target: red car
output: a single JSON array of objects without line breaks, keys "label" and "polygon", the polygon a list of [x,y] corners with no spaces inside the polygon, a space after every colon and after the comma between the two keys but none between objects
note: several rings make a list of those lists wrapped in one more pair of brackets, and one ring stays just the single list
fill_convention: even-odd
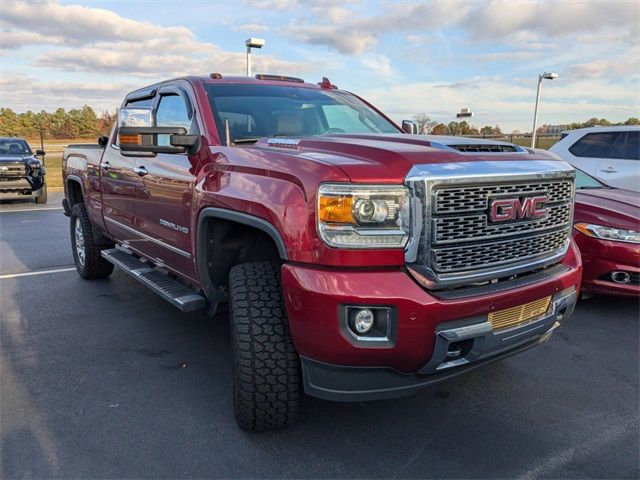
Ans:
[{"label": "red car", "polygon": [[627,190],[610,187],[581,171],[576,170],[576,198],[573,237],[581,252],[583,260],[583,276],[582,291],[592,293],[631,296],[640,296],[640,194]]}]

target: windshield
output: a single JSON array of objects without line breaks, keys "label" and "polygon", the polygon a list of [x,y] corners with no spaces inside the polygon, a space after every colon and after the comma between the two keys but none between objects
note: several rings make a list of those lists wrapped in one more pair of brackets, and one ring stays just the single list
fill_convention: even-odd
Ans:
[{"label": "windshield", "polygon": [[30,156],[32,153],[28,145],[24,140],[14,139],[0,139],[0,156]]},{"label": "windshield", "polygon": [[588,189],[609,188],[609,187],[584,172],[580,170],[576,169],[576,173],[575,182],[576,189]]},{"label": "windshield", "polygon": [[393,124],[352,94],[337,91],[285,86],[242,84],[208,84],[206,87],[221,139],[226,138],[225,122],[228,122],[231,141],[253,140],[263,137],[300,137],[320,135],[328,133],[401,133]]}]

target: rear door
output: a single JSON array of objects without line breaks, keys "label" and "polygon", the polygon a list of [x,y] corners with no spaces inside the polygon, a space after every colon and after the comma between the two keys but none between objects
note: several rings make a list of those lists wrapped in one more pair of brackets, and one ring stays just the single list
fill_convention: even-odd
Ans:
[{"label": "rear door", "polygon": [[[142,187],[136,199],[136,229],[143,235],[137,246],[144,254],[158,263],[196,280],[195,268],[191,254],[192,248],[191,214],[192,198],[195,185],[194,165],[187,154],[170,154],[158,153],[154,158],[137,158],[136,170],[144,172],[142,179]],[[156,127],[177,126],[186,128],[189,134],[199,134],[197,118],[188,84],[167,85],[159,90],[156,111]],[[159,137],[159,143],[168,144],[168,136],[164,139]]]},{"label": "rear door", "polygon": [[606,178],[601,176],[598,171],[598,167],[601,161],[607,157],[618,135],[618,132],[597,132],[586,134],[580,138],[568,148],[569,153],[573,156],[575,160],[570,162],[590,175],[606,180]]},{"label": "rear door", "polygon": [[625,131],[618,134],[606,158],[601,159],[597,167],[597,176],[610,185],[618,187],[637,191],[640,190],[640,131]]},{"label": "rear door", "polygon": [[[123,155],[118,146],[117,131],[116,127],[106,148],[100,164],[100,180],[102,193],[103,211],[106,230],[124,243],[134,246],[139,237],[135,232],[135,214],[134,199],[142,188],[143,179],[133,171],[138,157]],[[147,97],[126,102],[126,107],[151,107],[153,102],[153,92]]]}]

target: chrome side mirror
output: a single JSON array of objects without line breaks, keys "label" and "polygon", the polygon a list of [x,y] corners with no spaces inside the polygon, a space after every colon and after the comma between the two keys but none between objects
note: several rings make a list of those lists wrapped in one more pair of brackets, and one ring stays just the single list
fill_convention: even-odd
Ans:
[{"label": "chrome side mirror", "polygon": [[402,123],[402,130],[407,133],[412,134],[417,134],[417,127],[415,123],[413,121],[409,120],[403,120]]}]

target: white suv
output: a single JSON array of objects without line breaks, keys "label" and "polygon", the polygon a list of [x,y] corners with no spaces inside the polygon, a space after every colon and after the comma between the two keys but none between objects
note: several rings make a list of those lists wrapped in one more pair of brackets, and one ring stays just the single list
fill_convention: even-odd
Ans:
[{"label": "white suv", "polygon": [[563,132],[562,139],[549,149],[574,166],[612,186],[640,192],[640,126],[612,126],[610,127],[595,127],[579,129]]}]

